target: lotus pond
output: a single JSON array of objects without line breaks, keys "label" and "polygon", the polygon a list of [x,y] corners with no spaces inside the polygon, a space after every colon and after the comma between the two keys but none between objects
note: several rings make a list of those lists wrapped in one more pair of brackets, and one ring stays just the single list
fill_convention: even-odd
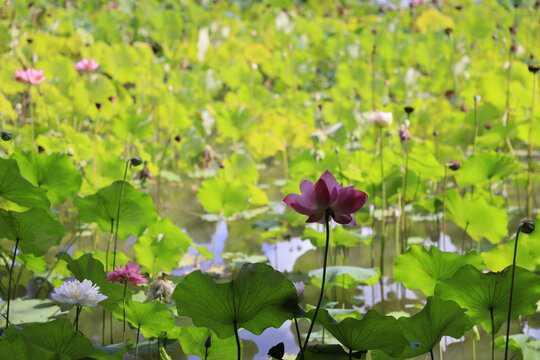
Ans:
[{"label": "lotus pond", "polygon": [[295,1],[291,0],[233,1],[203,0],[39,1],[15,0],[0,5],[0,359],[375,359],[540,359],[540,240],[537,191],[540,128],[537,93],[540,47],[540,5],[532,0]]}]

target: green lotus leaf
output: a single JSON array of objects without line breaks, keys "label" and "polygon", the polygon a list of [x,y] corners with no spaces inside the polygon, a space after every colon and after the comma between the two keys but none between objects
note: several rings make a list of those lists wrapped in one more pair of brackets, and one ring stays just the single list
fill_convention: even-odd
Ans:
[{"label": "green lotus leaf", "polygon": [[[180,337],[180,345],[184,353],[188,355],[195,355],[202,359],[207,358],[208,360],[235,359],[237,358],[237,348],[236,341],[234,336],[224,339],[219,338],[212,330],[206,328],[202,328],[191,326],[181,328]],[[205,343],[209,336],[211,339],[211,345],[208,349],[207,353],[207,357],[205,357],[206,351]]]},{"label": "green lotus leaf", "polygon": [[[471,265],[464,265],[450,278],[440,280],[435,289],[435,294],[441,298],[455,301],[464,308],[468,309],[467,313],[475,322],[480,324],[490,334],[492,330],[491,319],[491,309],[493,313],[493,320],[495,333],[507,319],[512,269],[508,267],[501,272],[493,273],[483,273]],[[532,314],[537,310],[536,304],[540,297],[540,276],[516,266],[512,307],[512,319],[516,319],[519,315]]]},{"label": "green lotus leaf", "polygon": [[26,207],[36,207],[49,208],[50,204],[46,194],[46,190],[34,187],[31,183],[22,177],[16,161],[12,159],[0,159],[0,187],[0,196],[10,201]]},{"label": "green lotus leaf", "polygon": [[[140,328],[141,333],[147,338],[156,337],[160,337],[162,332],[166,332],[174,327],[174,316],[166,305],[156,300],[148,303],[142,303],[134,301],[127,301],[125,309],[126,320],[135,328]],[[123,312],[122,307],[118,307],[113,313],[117,319],[122,320],[123,318]]]},{"label": "green lotus leaf", "polygon": [[19,166],[22,175],[33,185],[47,190],[47,195],[50,201],[57,204],[61,204],[74,195],[80,188],[82,181],[81,173],[77,169],[73,162],[67,154],[56,154],[48,155],[44,153],[39,153],[27,151],[18,151],[13,156]]},{"label": "green lotus leaf", "polygon": [[[304,356],[304,360],[350,360],[349,354],[339,345],[335,344],[325,344],[321,345],[317,344],[309,344],[306,349]],[[361,352],[354,352],[350,354],[352,358],[357,359],[365,359],[365,353]]]},{"label": "green lotus leaf", "polygon": [[[110,185],[101,189],[95,194],[87,196],[83,198],[74,198],[74,204],[79,210],[79,215],[82,221],[90,223],[95,221],[102,231],[110,232],[116,225],[118,205],[120,197],[122,185],[122,181],[117,181]],[[126,182],[120,208],[119,236],[126,239],[130,234],[141,235],[145,229],[156,221],[157,216],[156,209],[150,196],[137,190],[130,184]]]},{"label": "green lotus leaf", "polygon": [[151,271],[152,274],[161,271],[169,272],[177,268],[182,256],[188,249],[193,240],[179,228],[174,225],[169,219],[162,218],[150,226],[145,234],[140,237],[134,246],[136,253],[136,258],[139,264],[144,266]]},{"label": "green lotus leaf", "polygon": [[[380,270],[377,268],[364,268],[352,266],[328,266],[326,274],[325,291],[328,290],[334,286],[338,286],[347,289],[352,289],[361,284],[368,285],[374,285],[380,279]],[[312,283],[321,288],[323,268],[319,269],[313,270],[308,274],[311,278]]]},{"label": "green lotus leaf", "polygon": [[498,180],[506,180],[510,176],[520,171],[523,167],[517,159],[511,156],[497,152],[489,152],[483,151],[475,154],[465,161],[463,163],[460,169],[456,174],[456,181],[460,187],[483,184],[491,181],[492,183]]},{"label": "green lotus leaf", "polygon": [[261,334],[267,327],[280,327],[286,320],[291,318],[296,310],[298,299],[294,285],[284,275],[266,264],[259,263],[255,264],[245,264],[240,270],[236,279],[226,283],[215,283],[209,275],[196,271],[186,276],[176,287],[172,297],[176,300],[176,304],[179,316],[186,316],[191,318],[195,326],[211,328],[220,338],[225,339],[234,335],[234,323],[236,322],[238,328],[243,328],[257,335]]},{"label": "green lotus leaf", "polygon": [[[510,335],[509,348],[512,351],[524,360],[540,360],[540,340],[537,339],[530,335],[524,334],[513,334],[515,335]],[[506,346],[506,336],[501,336],[496,339],[495,344],[496,348],[504,351]]]},{"label": "green lotus leaf", "polygon": [[[316,321],[320,323],[327,330],[344,346],[349,350],[366,352],[370,350],[379,349],[391,355],[397,355],[401,353],[405,347],[409,345],[403,334],[402,328],[394,317],[390,316],[385,316],[375,311],[368,311],[362,319],[348,318],[343,319],[339,323],[331,317],[327,310],[321,309]],[[315,310],[312,310],[306,314],[306,317],[311,319]]]},{"label": "green lotus leaf", "polygon": [[102,350],[94,348],[91,341],[79,332],[75,331],[69,319],[65,318],[39,324],[31,324],[20,330],[12,326],[9,327],[7,333],[0,343],[0,352],[5,359],[30,360],[34,359],[53,360],[59,359],[74,360],[107,355]]},{"label": "green lotus leaf", "polygon": [[[18,299],[11,300],[10,311],[10,324],[17,325],[33,323],[43,323],[52,320],[58,316],[63,316],[59,305],[54,301],[47,299],[22,299],[18,298]],[[0,304],[0,312],[4,313],[7,304],[5,301]],[[0,320],[0,327],[5,327],[5,319],[3,316]]]},{"label": "green lotus leaf", "polygon": [[488,205],[484,199],[477,197],[471,200],[461,198],[456,189],[451,189],[447,191],[447,201],[446,206],[448,219],[453,221],[461,228],[467,231],[473,240],[480,241],[481,238],[485,238],[495,244],[499,242],[506,236],[507,232],[508,217],[504,208],[498,208]]},{"label": "green lotus leaf", "polygon": [[[372,238],[371,236],[363,236],[356,232],[347,230],[340,226],[338,226],[332,230],[331,239],[331,243],[335,246],[339,246],[352,247],[356,246],[361,243],[368,244],[371,242]],[[317,247],[321,247],[325,245],[326,239],[326,232],[319,232],[314,229],[308,226],[304,231],[302,235],[302,240],[309,239],[313,245]]]},{"label": "green lotus leaf", "polygon": [[0,209],[0,238],[6,238],[16,242],[18,238],[18,247],[22,252],[40,256],[44,255],[50,248],[59,244],[65,232],[64,227],[57,221],[52,218],[48,210],[41,208],[33,208],[23,213]]},{"label": "green lotus leaf", "polygon": [[435,246],[431,246],[428,252],[424,246],[416,245],[410,247],[405,253],[398,256],[395,261],[394,268],[394,279],[398,282],[402,283],[409,289],[419,289],[427,296],[432,296],[436,285],[439,280],[450,277],[463,265],[468,264],[474,265],[477,268],[482,269],[482,260],[476,252],[470,252],[464,255],[448,252],[442,252]]},{"label": "green lotus leaf", "polygon": [[471,319],[467,316],[465,312],[456,302],[431,296],[427,298],[427,303],[421,311],[412,317],[401,317],[398,320],[403,330],[403,334],[409,343],[399,358],[411,358],[432,351],[444,336],[449,336],[458,339],[468,330],[473,326]]},{"label": "green lotus leaf", "polygon": [[200,202],[206,211],[212,213],[218,213],[222,212],[226,217],[245,210],[249,203],[250,193],[242,182],[238,181],[231,182],[227,182],[216,177],[204,181],[198,191],[197,196]]},{"label": "green lotus leaf", "polygon": [[[67,253],[61,253],[56,256],[68,263],[67,267],[76,278],[80,281],[87,279],[100,287],[100,293],[109,297],[98,304],[109,311],[111,311],[121,305],[123,301],[123,296],[124,286],[119,283],[113,283],[104,279],[107,275],[101,262],[93,257],[92,254],[86,254],[76,259],[71,258]],[[127,289],[126,297],[131,299],[131,291]]]}]

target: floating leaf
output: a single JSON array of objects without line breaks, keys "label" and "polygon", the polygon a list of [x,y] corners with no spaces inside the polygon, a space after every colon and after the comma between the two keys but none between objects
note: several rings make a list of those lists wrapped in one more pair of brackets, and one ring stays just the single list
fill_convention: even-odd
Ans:
[{"label": "floating leaf", "polygon": [[[141,235],[145,229],[156,221],[157,216],[156,209],[150,196],[137,190],[130,183],[125,183],[125,186],[120,209],[119,236],[126,239],[130,234]],[[79,215],[82,221],[90,223],[95,221],[102,231],[110,232],[113,224],[117,218],[118,204],[120,197],[122,181],[117,181],[110,185],[101,189],[95,194],[87,196],[83,198],[75,198],[74,204],[79,210]]]},{"label": "floating leaf", "polygon": [[[17,325],[33,323],[43,323],[52,320],[56,316],[63,315],[60,309],[60,306],[54,301],[47,299],[16,299],[11,300],[10,311],[10,324]],[[0,312],[5,312],[6,303],[5,301],[1,303]],[[0,327],[5,327],[5,317],[0,317]]]},{"label": "floating leaf", "polygon": [[39,153],[27,151],[18,151],[13,156],[19,166],[22,176],[35,186],[47,190],[47,197],[54,203],[61,204],[74,195],[80,188],[82,181],[82,177],[80,171],[78,171],[73,162],[67,154],[56,154],[48,155],[44,153]]},{"label": "floating leaf", "polygon": [[[391,316],[385,316],[375,311],[369,311],[362,319],[346,318],[339,323],[331,317],[327,310],[321,309],[317,317],[317,321],[327,330],[343,345],[350,350],[366,352],[370,350],[379,349],[391,355],[399,355],[408,344],[404,336],[401,327],[396,319]],[[314,309],[307,313],[306,317],[312,318]]]},{"label": "floating leaf", "polygon": [[46,190],[34,187],[33,185],[22,177],[16,161],[12,159],[0,159],[0,196],[10,201],[26,207],[35,207],[49,208],[50,204],[46,194]]},{"label": "floating leaf", "polygon": [[193,240],[179,228],[174,225],[169,219],[162,218],[150,226],[143,236],[140,237],[134,246],[136,253],[136,258],[139,264],[144,266],[151,271],[152,274],[161,271],[169,272],[177,268],[182,256],[188,249]]},{"label": "floating leaf", "polygon": [[173,294],[179,315],[191,317],[195,326],[208,327],[214,331],[220,338],[224,339],[234,335],[233,322],[237,323],[238,328],[243,328],[257,335],[269,327],[279,327],[295,313],[298,300],[295,287],[284,275],[266,264],[259,263],[255,264],[244,264],[235,280],[227,283],[215,283],[210,276],[197,271],[188,275],[177,285]]},{"label": "floating leaf", "polygon": [[[468,310],[467,313],[475,322],[480,324],[487,332],[491,333],[491,310],[493,311],[494,327],[496,332],[507,319],[512,267],[507,268],[501,272],[493,273],[483,273],[471,265],[464,265],[450,278],[440,280],[435,289],[435,294],[441,298],[453,300]],[[516,266],[512,307],[512,319],[516,319],[518,315],[531,314],[536,311],[536,304],[540,297],[540,276]]]},{"label": "floating leaf", "polygon": [[[125,309],[126,320],[134,327],[139,328],[141,332],[146,338],[157,337],[161,336],[162,332],[166,332],[174,327],[174,317],[166,305],[157,300],[146,303],[141,303],[134,301],[127,301]],[[118,307],[113,313],[115,317],[122,321],[123,318],[123,312],[121,307]]]},{"label": "floating leaf", "polygon": [[209,360],[234,359],[237,357],[237,348],[235,336],[224,339],[219,338],[212,330],[206,328],[202,328],[191,326],[181,328],[180,337],[180,344],[184,353],[188,355],[195,355],[204,360],[206,351],[205,342],[210,336],[211,340],[211,346],[208,347],[207,358]]},{"label": "floating leaf", "polygon": [[[379,280],[380,272],[378,268],[365,268],[350,266],[328,266],[326,274],[325,290],[328,290],[334,286],[338,286],[347,289],[352,289],[361,284],[368,285],[374,285]],[[321,288],[323,268],[310,271],[308,275],[312,278],[312,283]]]},{"label": "floating leaf", "polygon": [[461,228],[466,230],[473,240],[478,241],[484,237],[492,243],[498,243],[506,236],[507,232],[508,217],[504,208],[498,208],[488,205],[485,200],[479,197],[471,200],[461,198],[456,189],[451,189],[447,191],[447,201],[446,206],[448,219],[453,221]]},{"label": "floating leaf", "polygon": [[431,246],[428,252],[424,246],[411,246],[405,253],[398,256],[395,261],[394,268],[394,279],[398,282],[402,283],[409,289],[419,289],[427,296],[432,296],[437,282],[441,279],[451,277],[463,264],[471,264],[480,269],[482,268],[482,260],[475,251],[462,255],[449,252],[442,252],[435,246]]},{"label": "floating leaf", "polygon": [[65,232],[64,227],[57,221],[52,218],[48,210],[41,208],[33,208],[30,210],[22,213],[0,209],[0,238],[6,238],[15,241],[19,240],[19,249],[24,253],[29,253],[38,256],[44,255],[50,248],[59,244]]},{"label": "floating leaf", "polygon": [[411,358],[432,351],[444,336],[449,336],[458,339],[468,330],[473,326],[471,319],[466,315],[464,310],[455,302],[450,300],[443,300],[437,297],[432,296],[427,298],[427,303],[421,311],[412,317],[402,317],[398,319],[409,345],[400,356],[406,358]]},{"label": "floating leaf", "polygon": [[[80,333],[74,330],[69,320],[65,318],[52,321],[40,324],[31,324],[20,330],[10,326],[5,336],[0,343],[0,352],[3,357],[11,359],[31,360],[37,358],[46,360],[59,359],[80,359],[106,355],[103,351],[95,348],[90,340]],[[24,351],[12,352],[16,350],[21,350],[20,344],[24,344]],[[13,343],[18,344],[16,348]]]}]

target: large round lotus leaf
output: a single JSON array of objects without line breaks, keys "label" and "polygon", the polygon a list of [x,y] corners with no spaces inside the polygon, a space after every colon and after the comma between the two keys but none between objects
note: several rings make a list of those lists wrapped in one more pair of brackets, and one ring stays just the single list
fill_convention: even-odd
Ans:
[{"label": "large round lotus leaf", "polygon": [[[156,300],[148,303],[141,303],[134,301],[127,301],[125,309],[126,320],[135,328],[140,328],[141,333],[147,338],[161,336],[162,332],[166,332],[174,327],[174,319],[173,315],[166,305]],[[117,319],[122,320],[123,318],[123,312],[122,307],[118,307],[113,313]]]},{"label": "large round lotus leaf", "polygon": [[[10,324],[17,325],[32,323],[43,323],[51,320],[56,316],[63,315],[61,313],[60,306],[54,301],[47,299],[16,299],[11,300],[10,311]],[[4,314],[7,303],[5,301],[0,304],[0,312]],[[5,329],[5,317],[0,317],[0,327]]]},{"label": "large round lotus leaf", "polygon": [[[540,360],[540,340],[537,339],[530,335],[524,334],[515,334],[510,336],[509,346],[510,352],[510,356],[512,351],[518,355],[520,359],[527,360]],[[496,339],[495,344],[496,348],[504,351],[506,346],[506,336],[501,336]],[[512,359],[514,357],[509,357]]]},{"label": "large round lotus leaf", "polygon": [[56,154],[48,155],[44,153],[39,153],[27,151],[22,152],[18,151],[13,156],[19,166],[22,176],[35,186],[42,188],[47,190],[47,195],[50,201],[57,204],[63,204],[67,199],[72,197],[80,188],[82,181],[82,177],[80,171],[78,171],[73,162],[67,154]]},{"label": "large round lotus leaf", "polygon": [[19,249],[24,253],[30,253],[36,256],[43,256],[50,248],[59,244],[65,232],[64,227],[57,221],[52,218],[48,210],[41,208],[33,208],[30,210],[22,213],[0,209],[0,238],[6,238],[16,242],[19,238]]},{"label": "large round lotus leaf", "polygon": [[[356,351],[367,351],[377,349],[381,350],[391,355],[399,355],[408,344],[404,336],[401,327],[396,319],[391,316],[385,316],[375,311],[369,311],[362,319],[346,318],[339,323],[331,317],[327,310],[321,309],[317,317],[317,321],[327,330],[343,345],[348,349]],[[311,319],[315,310],[312,310],[306,314],[306,317]]]},{"label": "large round lotus leaf", "polygon": [[[325,290],[328,290],[334,286],[338,286],[347,289],[352,289],[359,285],[374,285],[379,280],[380,272],[378,268],[365,268],[350,266],[328,266],[326,274]],[[323,268],[310,271],[308,275],[312,278],[312,283],[321,288],[322,280]]]},{"label": "large round lotus leaf", "polygon": [[446,206],[448,219],[453,221],[461,228],[466,230],[473,240],[478,241],[484,238],[495,244],[501,241],[507,234],[508,217],[504,208],[498,208],[488,205],[484,199],[477,197],[471,200],[461,198],[456,189],[451,189],[447,191],[447,199]]},{"label": "large round lotus leaf", "polygon": [[[71,258],[67,253],[61,253],[57,256],[68,263],[67,267],[79,281],[87,279],[100,287],[99,292],[108,297],[98,304],[109,311],[111,311],[122,304],[124,287],[122,284],[110,282],[104,279],[107,275],[101,262],[93,257],[92,254],[86,254],[76,259]],[[126,297],[131,299],[131,291],[127,289]]]},{"label": "large round lotus leaf", "polygon": [[[82,221],[90,223],[91,222],[96,222],[102,231],[110,232],[116,225],[118,205],[120,197],[122,185],[123,181],[117,181],[110,185],[101,189],[95,194],[87,196],[83,198],[74,198],[74,204],[79,210],[79,215]],[[150,196],[137,190],[133,186],[126,182],[120,208],[119,231],[119,236],[125,238],[132,234],[139,235],[149,226],[154,223],[157,217],[156,209]]]},{"label": "large round lotus leaf", "polygon": [[225,283],[215,283],[210,276],[197,271],[188,275],[177,285],[173,294],[179,315],[192,318],[194,325],[200,327],[207,327],[215,331],[218,336],[224,339],[234,335],[234,321],[239,328],[243,328],[257,335],[261,334],[268,327],[279,327],[296,312],[298,299],[295,287],[284,275],[265,264],[243,264],[235,280]]},{"label": "large round lotus leaf", "polygon": [[150,226],[146,232],[137,241],[134,246],[136,253],[136,258],[139,264],[144,266],[151,271],[151,275],[161,271],[169,272],[177,268],[182,256],[187,251],[193,240],[179,228],[174,225],[169,219],[162,218]]},{"label": "large round lotus leaf", "polygon": [[520,171],[523,167],[515,157],[496,152],[478,152],[465,161],[460,169],[456,174],[456,180],[460,187],[464,187],[486,183],[491,180],[492,183],[498,180],[506,180],[511,175]]},{"label": "large round lotus leaf", "polygon": [[463,264],[471,264],[480,269],[482,268],[482,260],[476,252],[472,252],[462,255],[449,252],[442,252],[435,246],[430,247],[429,252],[424,246],[416,245],[409,248],[405,253],[398,256],[395,261],[394,268],[394,279],[398,282],[402,283],[409,289],[419,289],[427,296],[432,296],[438,280],[452,276]]},{"label": "large round lotus leaf", "polygon": [[0,196],[10,201],[26,207],[38,207],[49,208],[50,204],[46,194],[46,190],[34,187],[33,185],[22,177],[16,161],[12,159],[0,159]]},{"label": "large round lotus leaf", "polygon": [[[184,353],[190,355],[195,355],[202,359],[216,360],[237,359],[237,344],[234,336],[224,339],[219,338],[211,329],[190,326],[181,328],[179,340]],[[205,343],[210,336],[210,347],[206,348]],[[205,357],[206,351],[207,349],[207,357]]]},{"label": "large round lotus leaf", "polygon": [[456,302],[449,300],[443,300],[440,298],[431,296],[427,298],[427,303],[421,311],[412,317],[402,317],[398,319],[406,339],[409,343],[399,358],[411,358],[431,351],[440,341],[443,336],[450,336],[457,339],[473,326],[471,319],[466,314],[464,310]]},{"label": "large round lotus leaf", "polygon": [[48,360],[54,360],[58,359],[67,360],[74,360],[107,355],[103,350],[94,348],[91,341],[79,332],[76,332],[71,323],[67,318],[66,318],[40,324],[31,324],[20,330],[10,326],[6,334],[0,342],[0,353],[2,357],[6,359],[29,360],[39,359]]},{"label": "large round lotus leaf", "polygon": [[228,182],[217,177],[204,180],[198,191],[197,196],[201,204],[207,212],[214,213],[218,213],[222,212],[226,217],[245,210],[249,203],[250,193],[243,182],[237,180],[232,182]]},{"label": "large round lotus leaf", "polygon": [[[483,273],[471,265],[464,265],[450,278],[440,280],[435,289],[435,295],[445,299],[453,300],[468,310],[467,313],[475,322],[480,324],[490,334],[492,330],[490,309],[493,309],[494,328],[496,332],[507,319],[512,268],[508,267],[501,272]],[[540,277],[529,271],[516,266],[512,305],[512,319],[516,319],[519,315],[534,314],[537,308],[536,304],[540,298]]]}]

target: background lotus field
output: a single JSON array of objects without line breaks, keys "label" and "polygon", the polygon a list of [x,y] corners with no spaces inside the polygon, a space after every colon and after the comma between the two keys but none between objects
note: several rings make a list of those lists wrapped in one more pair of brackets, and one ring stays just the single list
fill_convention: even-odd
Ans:
[{"label": "background lotus field", "polygon": [[[188,0],[52,1],[11,0],[0,3],[0,359],[409,359],[540,359],[540,233],[537,215],[539,114],[538,75],[540,48],[540,3],[530,0],[350,1],[238,0],[230,1]],[[334,186],[330,176],[351,189]]]}]

